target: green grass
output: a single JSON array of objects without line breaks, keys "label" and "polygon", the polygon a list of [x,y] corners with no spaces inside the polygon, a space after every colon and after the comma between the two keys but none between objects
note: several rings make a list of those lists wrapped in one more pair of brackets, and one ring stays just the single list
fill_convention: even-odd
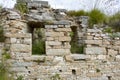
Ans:
[{"label": "green grass", "polygon": [[40,40],[40,41],[33,43],[32,48],[32,54],[35,55],[41,55],[45,54],[45,41]]}]

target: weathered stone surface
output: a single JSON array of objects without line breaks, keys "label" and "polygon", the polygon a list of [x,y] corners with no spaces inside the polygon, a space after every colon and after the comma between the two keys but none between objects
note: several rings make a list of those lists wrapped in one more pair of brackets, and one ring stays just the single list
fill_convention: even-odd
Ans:
[{"label": "weathered stone surface", "polygon": [[91,44],[102,45],[102,40],[85,40],[86,45],[87,44]]},{"label": "weathered stone surface", "polygon": [[62,31],[61,32],[63,31],[66,32],[70,32],[71,30],[71,28],[58,28],[54,30],[58,31]]},{"label": "weathered stone surface", "polygon": [[19,15],[17,12],[13,11],[9,11],[10,13],[8,16],[8,18],[12,20],[21,19],[20,13]]},{"label": "weathered stone surface", "polygon": [[120,47],[120,39],[119,41],[115,41],[114,45],[119,45]]},{"label": "weathered stone surface", "polygon": [[12,44],[10,50],[14,52],[29,52],[27,53],[31,52],[31,46],[30,45],[20,44]]},{"label": "weathered stone surface", "polygon": [[108,49],[108,54],[114,56],[112,55],[117,55],[118,53],[119,52],[111,49]]},{"label": "weathered stone surface", "polygon": [[49,29],[50,28],[58,28],[58,26],[56,25],[45,25],[45,28]]},{"label": "weathered stone surface", "polygon": [[85,53],[88,54],[95,54],[99,55],[100,54],[106,54],[106,49],[105,48],[97,47],[91,47],[89,48],[85,48]]},{"label": "weathered stone surface", "polygon": [[20,33],[21,34],[17,33],[19,34],[12,34],[6,33],[5,35],[6,37],[17,38],[25,38],[23,37],[27,38],[31,38],[32,35],[28,33],[24,34]]},{"label": "weathered stone surface", "polygon": [[46,41],[46,45],[61,45],[62,43],[58,41]]},{"label": "weathered stone surface", "polygon": [[66,20],[63,20],[59,21],[54,21],[54,24],[57,25],[70,25],[72,23],[70,21]]},{"label": "weathered stone surface", "polygon": [[72,54],[71,56],[75,61],[86,60],[88,59],[88,56],[83,54]]},{"label": "weathered stone surface", "polygon": [[59,41],[71,41],[71,37],[59,37]]},{"label": "weathered stone surface", "polygon": [[48,37],[58,37],[56,36],[60,37],[58,36],[64,36],[64,33],[62,32],[47,32],[44,34]]},{"label": "weathered stone surface", "polygon": [[68,49],[48,49],[46,52],[47,55],[56,56],[54,55],[59,56],[60,55],[61,56],[70,54],[70,50]]},{"label": "weathered stone surface", "polygon": [[108,56],[104,55],[98,55],[97,58],[101,60],[106,60],[106,57]]}]

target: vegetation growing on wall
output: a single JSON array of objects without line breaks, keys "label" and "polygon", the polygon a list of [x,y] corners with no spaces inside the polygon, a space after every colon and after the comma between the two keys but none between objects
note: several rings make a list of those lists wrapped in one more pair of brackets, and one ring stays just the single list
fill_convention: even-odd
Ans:
[{"label": "vegetation growing on wall", "polygon": [[4,31],[3,33],[3,28],[4,27],[0,26],[0,42],[4,42],[5,40]]},{"label": "vegetation growing on wall", "polygon": [[[2,59],[0,63],[0,80],[13,80],[13,78],[12,75],[11,76],[9,70],[10,67],[9,67],[9,64],[7,62],[8,59],[10,59],[10,55],[5,52],[4,53],[2,53]],[[12,74],[12,73],[11,74]]]},{"label": "vegetation growing on wall", "polygon": [[109,21],[108,25],[113,28],[116,32],[119,32],[120,30],[120,13],[117,13],[109,17]]},{"label": "vegetation growing on wall", "polygon": [[19,10],[22,14],[29,12],[28,11],[28,10],[27,6],[25,2],[21,0],[17,0],[18,3],[15,5],[15,9]]},{"label": "vegetation growing on wall", "polygon": [[71,39],[72,39],[70,43],[71,45],[71,50],[70,48],[71,52],[72,53],[83,54],[84,50],[85,45],[84,47],[84,45],[80,45],[78,44],[77,31],[76,27],[75,26],[71,28],[72,30],[71,34],[70,32]]},{"label": "vegetation growing on wall", "polygon": [[36,28],[38,29],[34,29],[33,36],[33,41],[32,50],[32,54],[35,54],[40,55],[45,54],[45,37],[44,33],[45,33],[43,28]]}]

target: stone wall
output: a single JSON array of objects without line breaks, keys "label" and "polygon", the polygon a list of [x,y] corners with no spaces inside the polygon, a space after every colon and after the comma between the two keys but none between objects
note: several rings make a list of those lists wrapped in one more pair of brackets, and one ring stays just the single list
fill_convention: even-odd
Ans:
[{"label": "stone wall", "polygon": [[46,31],[46,53],[47,55],[56,56],[54,55],[59,56],[61,55],[62,56],[70,54],[70,43],[71,39],[70,34],[71,30],[70,25],[45,25]]},{"label": "stone wall", "polygon": [[[3,22],[4,31],[6,39],[4,45],[5,48],[7,48],[7,52],[10,53],[11,59],[7,60],[10,64],[10,70],[13,74],[15,79],[17,79],[17,77],[22,76],[24,77],[24,80],[75,80],[120,80],[120,39],[118,38],[111,39],[106,32],[105,34],[99,29],[87,29],[86,35],[83,35],[85,38],[84,42],[86,46],[84,52],[85,50],[85,54],[71,54],[70,50],[70,46],[71,47],[69,43],[71,39],[70,38],[70,33],[71,31],[70,24],[66,24],[66,20],[60,21],[55,21],[54,23],[41,25],[45,26],[46,44],[46,55],[32,55],[32,33],[29,33],[29,28],[30,26],[28,25],[29,21],[25,20],[22,19],[20,15],[16,12],[11,10],[6,13],[5,11]],[[37,23],[45,23],[43,22],[39,22],[39,19]],[[33,20],[33,22],[36,22],[37,20]],[[0,50],[2,50],[2,47],[0,47]]]},{"label": "stone wall", "polygon": [[21,75],[26,76],[29,72],[30,69],[27,69],[28,65],[29,67],[32,66],[32,62],[29,62],[31,61],[27,59],[30,58],[31,58],[32,46],[32,36],[29,32],[28,34],[28,28],[27,23],[24,19],[23,21],[19,16],[20,16],[17,12],[15,15],[15,11],[10,10],[10,11],[8,10],[9,15],[8,13],[4,18],[4,20],[3,24],[2,24],[4,28],[4,33],[6,34],[4,34],[6,38],[5,43],[5,49],[7,49],[6,53],[9,53],[11,58],[8,60],[7,61],[10,65],[10,71],[14,73],[11,74],[15,76],[15,79],[19,76]]}]

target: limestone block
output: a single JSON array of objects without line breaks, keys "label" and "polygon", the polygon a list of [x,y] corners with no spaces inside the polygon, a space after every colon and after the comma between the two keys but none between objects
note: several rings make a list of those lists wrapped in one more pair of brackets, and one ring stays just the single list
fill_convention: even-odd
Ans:
[{"label": "limestone block", "polygon": [[71,41],[71,37],[59,37],[59,41]]},{"label": "limestone block", "polygon": [[107,56],[105,55],[99,55],[98,54],[97,59],[103,60],[106,60]]},{"label": "limestone block", "polygon": [[37,61],[38,60],[43,61],[45,58],[45,56],[33,55],[31,57],[32,61]]},{"label": "limestone block", "polygon": [[106,45],[110,45],[110,41],[108,40],[103,40],[103,44]]},{"label": "limestone block", "polygon": [[101,77],[103,75],[100,73],[89,72],[89,74],[88,72],[86,76],[89,77]]},{"label": "limestone block", "polygon": [[97,40],[101,40],[103,38],[99,37],[95,37],[92,39]]},{"label": "limestone block", "polygon": [[32,66],[32,62],[21,62],[17,61],[13,63],[12,66],[13,67],[23,67],[30,66],[28,67]]},{"label": "limestone block", "polygon": [[113,56],[118,54],[118,51],[116,51],[112,49],[108,49],[108,55],[112,55]]},{"label": "limestone block", "polygon": [[66,61],[69,62],[73,62],[74,61],[71,55],[66,55],[65,58]]},{"label": "limestone block", "polygon": [[28,45],[32,44],[32,39],[30,38],[25,38],[24,40],[24,44],[28,44]]},{"label": "limestone block", "polygon": [[88,40],[92,40],[93,38],[93,36],[86,36],[87,41]]},{"label": "limestone block", "polygon": [[10,68],[10,71],[17,72],[20,72],[18,73],[23,72],[28,72],[28,70],[24,67],[14,67]]},{"label": "limestone block", "polygon": [[120,47],[120,40],[116,41],[114,41],[114,45],[119,45]]},{"label": "limestone block", "polygon": [[18,19],[22,19],[21,18],[20,14],[16,13],[18,12],[10,11],[11,14],[8,15],[8,18],[12,20]]},{"label": "limestone block", "polygon": [[10,41],[11,39],[11,43],[16,43],[17,39],[16,41],[16,38],[11,38]]},{"label": "limestone block", "polygon": [[57,49],[61,49],[63,47],[60,45],[56,45],[58,46],[54,46],[51,48]]},{"label": "limestone block", "polygon": [[64,36],[64,33],[62,32],[47,32],[45,33],[46,37],[53,37]]},{"label": "limestone block", "polygon": [[71,56],[74,60],[78,61],[83,60],[87,60],[88,58],[88,56],[83,54],[71,54]]},{"label": "limestone block", "polygon": [[55,56],[47,56],[45,57],[46,61],[53,61],[54,57]]},{"label": "limestone block", "polygon": [[102,45],[102,40],[85,40],[86,45],[87,44],[91,44]]},{"label": "limestone block", "polygon": [[88,54],[106,54],[106,49],[101,47],[91,47],[89,48],[85,48],[85,53]]},{"label": "limestone block", "polygon": [[70,32],[71,30],[71,28],[58,28],[56,29],[55,30],[55,31],[66,32]]},{"label": "limestone block", "polygon": [[58,28],[58,26],[56,25],[45,25],[45,28]]},{"label": "limestone block", "polygon": [[31,52],[31,46],[30,45],[20,44],[12,44],[10,48],[11,51],[14,52]]},{"label": "limestone block", "polygon": [[69,25],[65,25],[66,28],[70,28],[72,26]]},{"label": "limestone block", "polygon": [[116,61],[120,61],[120,55],[117,55],[116,57]]},{"label": "limestone block", "polygon": [[46,40],[49,41],[53,41],[55,39],[52,37],[46,37]]},{"label": "limestone block", "polygon": [[59,41],[46,41],[46,45],[54,45],[52,46],[56,45],[60,45],[63,44]]},{"label": "limestone block", "polygon": [[70,49],[48,49],[47,51],[46,49],[46,54],[52,56],[61,56],[65,55],[70,54]]},{"label": "limestone block", "polygon": [[27,38],[31,38],[33,36],[31,34],[27,33],[23,34],[25,33],[23,33],[11,34],[7,33],[6,32],[5,37],[18,38],[25,38],[23,37]]}]

